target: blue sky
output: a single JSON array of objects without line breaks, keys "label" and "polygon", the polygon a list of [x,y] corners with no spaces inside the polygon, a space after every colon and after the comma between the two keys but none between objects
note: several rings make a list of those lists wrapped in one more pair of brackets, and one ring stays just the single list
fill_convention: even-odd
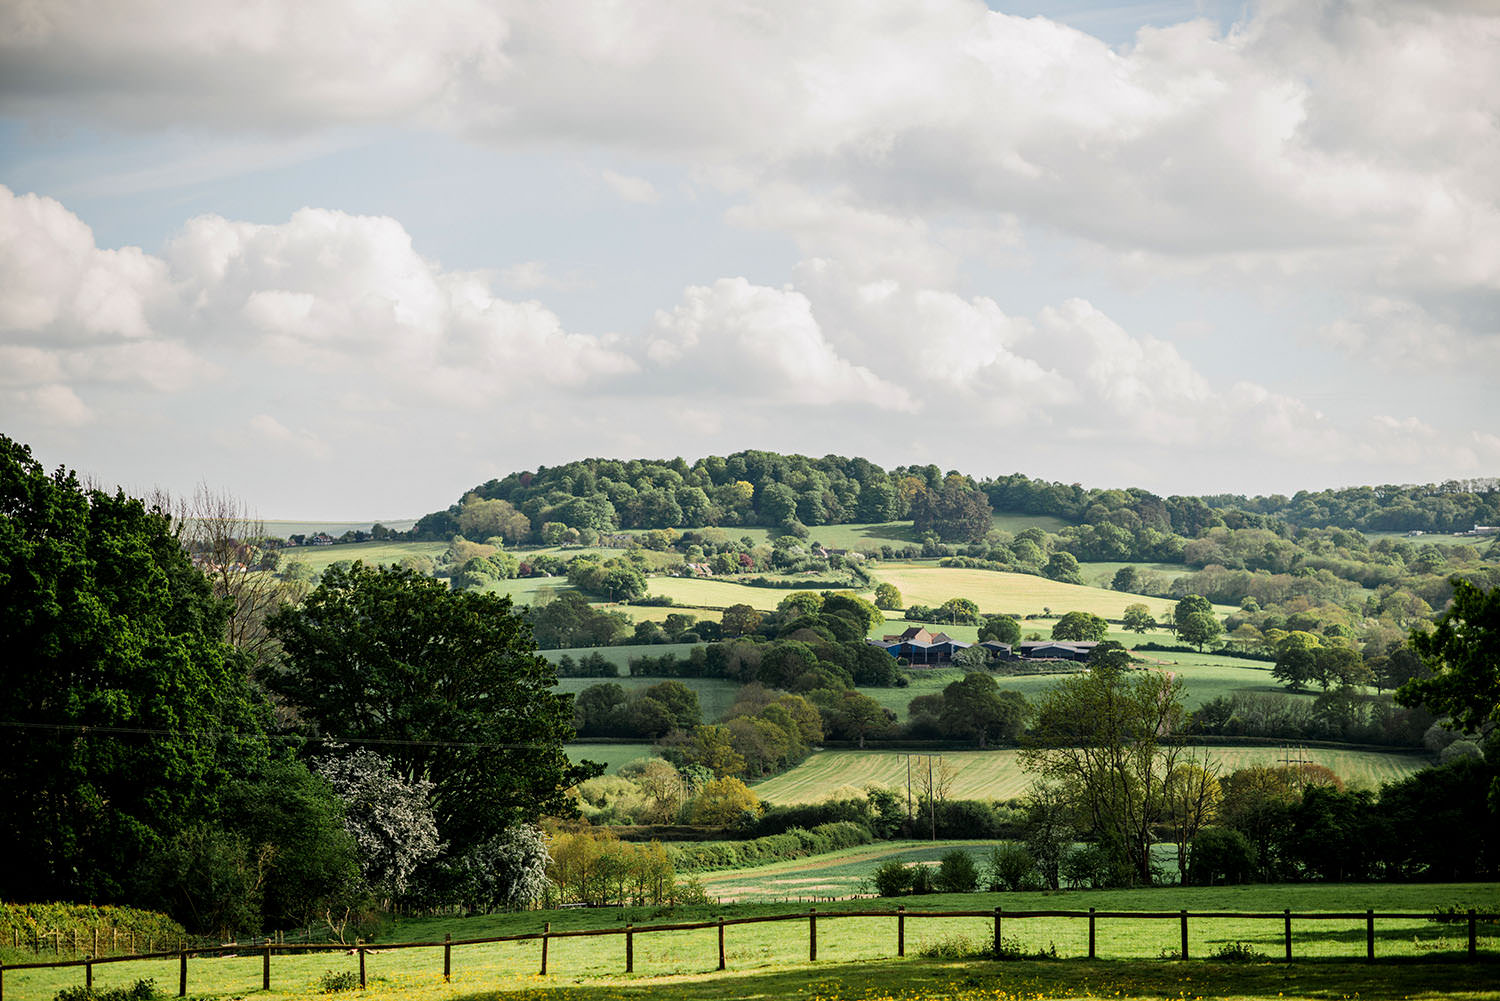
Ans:
[{"label": "blue sky", "polygon": [[1170,492],[1262,492],[1500,474],[1500,13],[1479,0],[979,4],[968,0],[537,5],[454,0],[382,9],[353,0],[245,5],[47,0],[0,6],[0,430],[105,483],[188,492],[200,482],[236,493],[266,518],[398,518],[432,510],[493,475],[589,455],[693,457],[748,448],[839,454]]}]

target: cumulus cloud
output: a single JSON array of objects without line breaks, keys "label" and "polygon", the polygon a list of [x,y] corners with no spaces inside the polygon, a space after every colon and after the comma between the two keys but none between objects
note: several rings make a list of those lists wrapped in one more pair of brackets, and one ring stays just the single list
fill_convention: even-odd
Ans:
[{"label": "cumulus cloud", "polygon": [[500,299],[482,274],[447,271],[417,253],[405,228],[391,219],[304,208],[282,225],[259,225],[203,215],[187,222],[158,258],[137,248],[98,249],[89,228],[57,201],[0,189],[0,331],[7,339],[0,352],[14,407],[33,407],[42,392],[47,410],[75,423],[84,418],[89,385],[127,384],[162,392],[177,391],[251,366],[274,371],[319,370],[367,378],[391,392],[482,406],[500,382],[524,367],[535,385],[573,387],[633,371],[637,365],[611,339],[568,332],[555,314],[537,302]]},{"label": "cumulus cloud", "polygon": [[840,356],[825,339],[806,296],[792,290],[753,285],[742,277],[686,288],[682,302],[671,310],[659,310],[653,319],[645,351],[649,360],[676,379],[686,380],[686,389],[708,389],[789,403],[820,406],[845,403],[865,404],[882,409],[913,411],[917,405],[907,390]]}]

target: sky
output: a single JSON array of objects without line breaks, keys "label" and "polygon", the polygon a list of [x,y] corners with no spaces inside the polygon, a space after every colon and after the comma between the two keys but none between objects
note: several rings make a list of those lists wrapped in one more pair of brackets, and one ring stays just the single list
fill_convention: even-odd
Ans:
[{"label": "sky", "polygon": [[0,432],[102,484],[186,494],[200,484],[236,495],[264,519],[399,519],[442,508],[490,477],[590,456],[692,459],[749,448],[827,455],[1171,493],[1256,493],[1500,476],[1500,4],[1492,0],[1000,1],[914,0],[371,3],[366,0],[0,0]]}]

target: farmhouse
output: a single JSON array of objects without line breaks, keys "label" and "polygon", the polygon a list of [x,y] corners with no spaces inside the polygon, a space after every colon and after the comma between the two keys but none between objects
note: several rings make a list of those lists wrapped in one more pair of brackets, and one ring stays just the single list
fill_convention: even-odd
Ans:
[{"label": "farmhouse", "polygon": [[949,662],[957,651],[973,645],[953,638],[942,632],[934,633],[921,626],[914,626],[897,635],[887,635],[880,641],[868,641],[885,650],[894,657],[906,659],[909,663],[929,665]]}]

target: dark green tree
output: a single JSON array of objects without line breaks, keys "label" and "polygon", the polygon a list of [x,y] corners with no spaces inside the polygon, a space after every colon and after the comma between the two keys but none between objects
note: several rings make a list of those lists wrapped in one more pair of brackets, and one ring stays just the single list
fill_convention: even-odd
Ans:
[{"label": "dark green tree", "polygon": [[1409,680],[1399,688],[1396,698],[1406,706],[1426,705],[1433,712],[1450,716],[1459,727],[1468,732],[1480,732],[1500,723],[1500,586],[1486,592],[1461,578],[1453,578],[1453,603],[1439,618],[1433,631],[1412,630],[1411,645],[1423,658],[1432,673],[1429,678]]},{"label": "dark green tree", "polygon": [[1108,633],[1108,622],[1099,616],[1088,612],[1072,611],[1063,615],[1053,627],[1051,633],[1052,639],[1101,642]]},{"label": "dark green tree", "polygon": [[1009,615],[992,615],[986,617],[978,632],[978,641],[992,640],[1013,646],[1021,641],[1022,631],[1020,623],[1017,619]]},{"label": "dark green tree", "polygon": [[1174,619],[1177,634],[1183,641],[1197,646],[1200,651],[1208,644],[1214,642],[1222,635],[1223,627],[1212,611],[1212,607],[1206,598],[1196,595],[1188,595],[1177,603],[1174,609]]},{"label": "dark green tree", "polygon": [[0,835],[0,897],[12,900],[86,899],[129,902],[152,897],[151,872],[174,835],[214,815],[225,784],[266,758],[261,705],[250,692],[243,660],[223,641],[228,605],[213,596],[208,582],[185,555],[167,516],[120,492],[85,490],[71,471],[47,474],[25,446],[0,435],[0,721]]},{"label": "dark green tree", "polygon": [[537,654],[527,622],[514,613],[509,598],[476,592],[450,592],[441,582],[397,568],[371,568],[357,562],[349,570],[331,569],[300,608],[284,609],[269,625],[284,647],[285,667],[272,682],[313,731],[354,741],[391,741],[381,747],[408,778],[426,777],[435,783],[432,798],[441,836],[455,856],[499,834],[511,824],[546,814],[567,815],[571,808],[564,791],[601,770],[596,764],[572,765],[561,745],[573,736],[571,698],[554,692],[556,670]]}]

